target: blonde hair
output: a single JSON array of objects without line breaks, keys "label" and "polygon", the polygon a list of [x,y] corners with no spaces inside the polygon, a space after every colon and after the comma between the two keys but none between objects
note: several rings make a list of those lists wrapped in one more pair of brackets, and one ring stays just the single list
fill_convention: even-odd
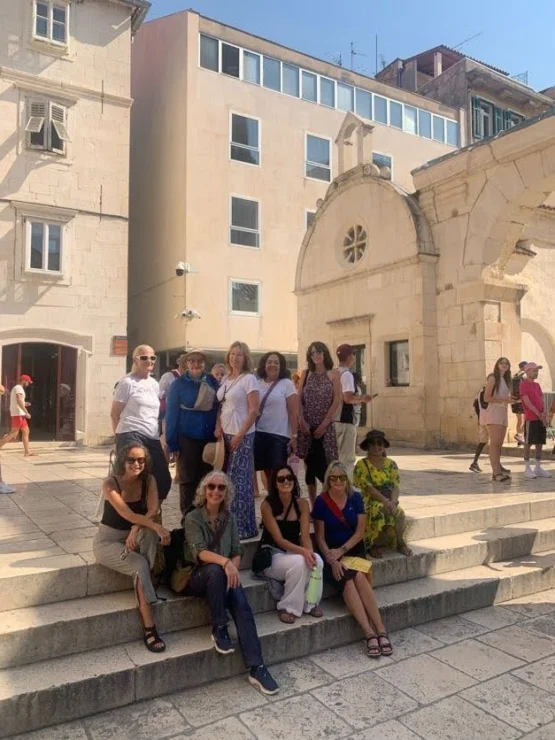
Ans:
[{"label": "blonde hair", "polygon": [[246,343],[240,341],[236,341],[231,344],[225,357],[225,363],[227,368],[230,373],[232,369],[229,360],[230,354],[233,349],[238,348],[244,355],[243,372],[252,373],[254,369],[254,366],[249,347]]},{"label": "blonde hair", "polygon": [[337,469],[341,470],[342,474],[346,476],[346,492],[348,497],[352,496],[353,490],[352,485],[347,469],[343,463],[338,460],[333,460],[329,465],[326,471],[323,484],[323,491],[329,491],[329,477],[333,474],[333,470]]},{"label": "blonde hair", "polygon": [[206,502],[206,486],[215,478],[223,479],[227,487],[225,498],[221,505],[221,509],[229,509],[233,500],[235,493],[234,485],[228,476],[221,471],[212,470],[203,477],[198,486],[193,503],[195,507],[200,508],[204,506]]},{"label": "blonde hair", "polygon": [[155,354],[154,349],[149,345],[145,344],[141,344],[134,348],[132,355],[133,363],[133,369],[137,369],[138,366],[136,361],[138,356],[141,354],[150,354],[148,353],[139,351],[142,350],[147,349],[152,351],[152,354]]}]

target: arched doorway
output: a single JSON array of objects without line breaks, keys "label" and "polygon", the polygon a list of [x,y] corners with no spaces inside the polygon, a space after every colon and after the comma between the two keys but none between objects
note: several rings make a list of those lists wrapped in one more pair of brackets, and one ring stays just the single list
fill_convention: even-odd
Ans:
[{"label": "arched doorway", "polygon": [[30,375],[34,382],[27,392],[27,399],[30,403],[32,438],[38,440],[75,441],[76,384],[77,352],[75,348],[52,343],[27,342],[2,346],[2,383],[8,391],[2,398],[2,419],[5,428],[9,426],[9,392],[16,382],[20,374],[24,373]]}]

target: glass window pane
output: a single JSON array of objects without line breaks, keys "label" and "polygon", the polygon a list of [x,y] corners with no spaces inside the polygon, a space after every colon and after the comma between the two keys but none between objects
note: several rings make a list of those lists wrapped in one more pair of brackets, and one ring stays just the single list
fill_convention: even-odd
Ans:
[{"label": "glass window pane", "polygon": [[317,78],[314,74],[303,71],[302,74],[302,98],[310,101],[317,102]]},{"label": "glass window pane", "polygon": [[43,258],[42,254],[43,246],[43,242],[44,224],[40,223],[31,223],[31,242],[30,267],[33,269],[43,269]]},{"label": "glass window pane", "polygon": [[331,107],[335,107],[335,85],[334,81],[326,78],[320,77],[320,103],[327,106]]},{"label": "glass window pane", "polygon": [[312,211],[307,211],[305,212],[306,220],[306,228],[307,230],[311,227],[313,223],[315,218],[316,212]]},{"label": "glass window pane", "polygon": [[36,21],[36,35],[47,38],[48,36],[48,23],[47,19],[37,16]]},{"label": "glass window pane", "polygon": [[444,142],[445,140],[444,123],[444,119],[433,115],[433,139],[437,141]]},{"label": "glass window pane", "polygon": [[356,91],[356,113],[362,117],[368,119],[372,119],[372,94],[357,88]]},{"label": "glass window pane", "polygon": [[243,162],[254,165],[260,165],[260,152],[256,149],[252,149],[232,144],[231,147],[231,158],[234,160]]},{"label": "glass window pane", "polygon": [[258,290],[259,286],[255,284],[232,282],[232,310],[237,311],[254,313],[258,313]]},{"label": "glass window pane", "polygon": [[232,140],[234,143],[241,144],[252,147],[258,148],[258,121],[254,119],[249,118],[236,114],[232,114]]},{"label": "glass window pane", "polygon": [[292,96],[299,97],[299,68],[290,65],[283,64],[283,91],[284,93]]},{"label": "glass window pane", "polygon": [[60,271],[61,257],[61,226],[59,225],[50,224],[48,231],[48,270],[59,272]]},{"label": "glass window pane", "polygon": [[36,5],[36,13],[37,17],[39,17],[48,18],[48,6],[44,3],[37,2]]},{"label": "glass window pane", "polygon": [[394,101],[390,101],[390,115],[389,122],[391,126],[402,129],[403,125],[403,113],[402,104]]},{"label": "glass window pane", "polygon": [[222,73],[239,78],[239,48],[226,44],[222,44]]},{"label": "glass window pane", "polygon": [[344,111],[354,111],[354,87],[341,83],[337,83],[337,108]]},{"label": "glass window pane", "polygon": [[409,358],[409,345],[408,341],[390,342],[390,378],[392,386],[409,386],[409,373],[410,369]]},{"label": "glass window pane", "polygon": [[243,53],[243,76],[244,80],[257,84],[260,84],[260,56],[251,52],[245,51]]},{"label": "glass window pane", "polygon": [[327,166],[329,167],[330,163],[330,143],[328,139],[324,139],[311,135],[307,135],[307,161]]},{"label": "glass window pane", "polygon": [[65,25],[54,22],[53,25],[53,40],[60,42],[66,42],[66,29]]},{"label": "glass window pane", "polygon": [[379,167],[379,168],[386,167],[392,168],[392,159],[390,156],[373,152],[372,157],[372,161],[375,165]]},{"label": "glass window pane", "polygon": [[329,168],[322,167],[308,163],[306,165],[306,176],[310,178],[321,180],[326,182],[330,182],[331,177]]},{"label": "glass window pane", "polygon": [[259,233],[256,231],[246,231],[241,229],[231,228],[231,243],[235,245],[259,248]]},{"label": "glass window pane", "polygon": [[263,63],[263,83],[264,87],[277,91],[281,91],[281,63],[278,61],[264,56]]},{"label": "glass window pane", "polygon": [[387,116],[387,99],[379,96],[374,95],[374,120],[381,123],[387,124],[388,119]]},{"label": "glass window pane", "polygon": [[417,109],[413,107],[405,105],[404,110],[404,130],[409,133],[413,134],[417,134],[418,129],[417,118]]},{"label": "glass window pane", "polygon": [[201,35],[200,40],[200,67],[218,72],[219,70],[219,42],[215,39]]},{"label": "glass window pane", "polygon": [[258,202],[234,197],[232,200],[232,226],[245,228],[254,230],[258,230]]},{"label": "glass window pane", "polygon": [[66,11],[64,8],[58,7],[54,7],[53,10],[53,20],[57,22],[59,22],[65,24],[66,20]]},{"label": "glass window pane", "polygon": [[431,119],[431,114],[428,112],[419,109],[419,135],[428,138],[432,138]]},{"label": "glass window pane", "polygon": [[457,121],[446,120],[447,134],[447,143],[453,146],[459,146],[459,125]]},{"label": "glass window pane", "polygon": [[55,127],[51,121],[50,126],[50,137],[51,149],[59,151],[64,151],[64,143],[60,137]]}]

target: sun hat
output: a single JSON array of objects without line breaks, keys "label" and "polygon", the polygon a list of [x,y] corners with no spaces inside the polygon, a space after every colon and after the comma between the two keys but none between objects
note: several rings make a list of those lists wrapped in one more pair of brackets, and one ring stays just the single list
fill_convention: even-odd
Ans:
[{"label": "sun hat", "polygon": [[390,444],[386,437],[384,432],[380,430],[372,429],[366,435],[364,439],[360,444],[360,448],[365,451],[369,448],[371,441],[376,440],[382,441],[385,448],[389,448]]},{"label": "sun hat", "polygon": [[207,464],[212,466],[213,470],[221,471],[223,469],[225,458],[225,445],[223,437],[214,442],[211,442],[205,445],[202,456],[203,461]]}]

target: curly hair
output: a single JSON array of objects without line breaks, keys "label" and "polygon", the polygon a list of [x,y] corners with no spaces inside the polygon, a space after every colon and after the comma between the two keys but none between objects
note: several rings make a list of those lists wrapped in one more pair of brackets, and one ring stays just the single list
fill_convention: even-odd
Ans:
[{"label": "curly hair", "polygon": [[329,465],[326,471],[323,484],[323,491],[329,491],[329,478],[333,473],[332,471],[335,469],[339,469],[342,474],[346,476],[346,492],[348,497],[352,496],[353,490],[351,481],[347,470],[343,463],[338,460],[333,460]]},{"label": "curly hair", "polygon": [[226,354],[224,359],[226,367],[229,373],[232,370],[229,359],[232,349],[238,348],[244,355],[243,372],[249,373],[253,373],[254,365],[249,348],[246,343],[239,341],[235,341],[230,346]]},{"label": "curly hair", "polygon": [[257,375],[260,379],[265,380],[267,375],[266,370],[266,362],[273,354],[279,359],[279,370],[278,379],[288,378],[288,372],[285,358],[280,352],[272,351],[266,353],[260,358],[257,369]]},{"label": "curly hair", "polygon": [[315,372],[315,364],[312,359],[311,355],[312,351],[322,352],[324,356],[324,365],[326,370],[332,370],[334,366],[334,363],[329,349],[325,343],[319,341],[315,341],[310,344],[307,350],[306,357],[308,368],[311,372]]},{"label": "curly hair", "polygon": [[117,476],[122,476],[125,474],[126,460],[129,455],[129,452],[133,449],[139,449],[143,451],[145,459],[145,464],[138,478],[142,481],[148,482],[150,476],[152,471],[152,461],[148,451],[141,443],[130,443],[124,447],[118,452],[113,465],[114,474]]},{"label": "curly hair", "polygon": [[196,508],[200,508],[206,504],[206,487],[214,478],[223,479],[227,487],[226,494],[221,506],[221,509],[229,509],[233,500],[235,493],[234,485],[228,476],[224,473],[220,471],[212,470],[203,477],[197,488],[193,504]]}]

